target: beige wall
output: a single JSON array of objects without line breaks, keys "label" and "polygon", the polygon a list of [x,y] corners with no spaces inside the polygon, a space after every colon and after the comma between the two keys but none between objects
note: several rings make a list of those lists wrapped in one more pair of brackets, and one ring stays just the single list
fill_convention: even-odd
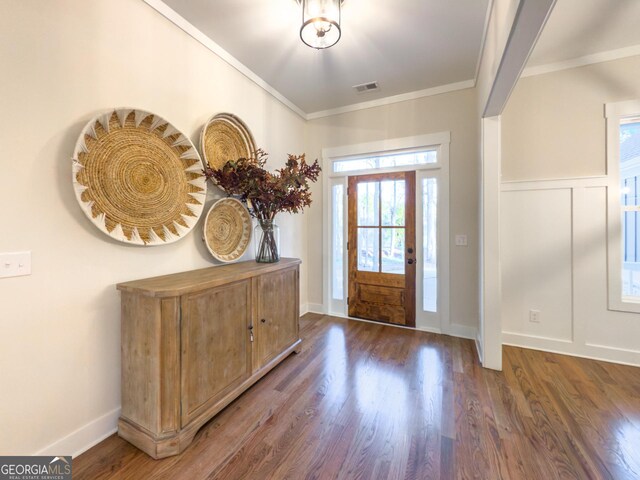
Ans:
[{"label": "beige wall", "polygon": [[[321,158],[323,148],[341,146],[446,131],[451,131],[450,158],[450,224],[451,242],[456,234],[468,234],[469,247],[450,246],[451,269],[451,323],[477,327],[478,315],[478,206],[478,161],[476,103],[475,88],[460,91],[348,113],[310,121],[307,136],[307,155],[311,158]],[[309,304],[321,304],[323,299],[322,241],[323,237],[322,214],[322,186],[320,181],[314,188],[315,203],[308,214],[309,261]]]},{"label": "beige wall", "polygon": [[605,175],[605,131],[604,104],[609,102],[640,98],[640,56],[636,56],[547,74],[522,78],[516,87],[502,117],[502,181],[564,178]]},{"label": "beige wall", "polygon": [[[55,453],[69,454],[114,427],[120,400],[120,327],[119,296],[114,287],[117,282],[209,266],[213,262],[201,243],[202,222],[189,236],[173,245],[143,248],[116,243],[98,231],[83,214],[76,201],[71,184],[71,156],[76,139],[86,122],[100,111],[113,107],[132,106],[160,114],[196,141],[201,127],[210,115],[223,111],[235,113],[248,123],[259,145],[271,153],[271,168],[282,165],[287,153],[304,152],[305,122],[140,0],[43,1],[37,0],[5,0],[0,3],[0,112],[0,157],[2,164],[0,179],[0,251],[33,251],[33,275],[0,280],[0,407],[0,454],[31,454],[73,432]],[[283,255],[301,257],[306,268],[306,216],[280,215]],[[303,269],[301,291],[303,305],[306,301],[306,273]]]}]

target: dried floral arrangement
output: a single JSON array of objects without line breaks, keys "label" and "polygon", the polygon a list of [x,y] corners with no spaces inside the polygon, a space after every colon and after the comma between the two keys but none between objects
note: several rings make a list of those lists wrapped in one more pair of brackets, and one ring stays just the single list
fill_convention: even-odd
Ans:
[{"label": "dried floral arrangement", "polygon": [[[247,204],[250,214],[257,219],[265,234],[259,248],[264,248],[265,258],[279,259],[276,240],[273,234],[269,235],[270,228],[276,215],[281,212],[298,213],[312,204],[309,182],[316,182],[322,169],[316,159],[311,165],[306,162],[305,155],[289,155],[285,167],[270,173],[264,168],[268,157],[264,150],[258,149],[252,158],[245,158],[229,161],[220,169],[213,169],[208,165],[204,171],[205,176],[231,196],[236,196]],[[260,262],[260,252],[255,256]]]}]

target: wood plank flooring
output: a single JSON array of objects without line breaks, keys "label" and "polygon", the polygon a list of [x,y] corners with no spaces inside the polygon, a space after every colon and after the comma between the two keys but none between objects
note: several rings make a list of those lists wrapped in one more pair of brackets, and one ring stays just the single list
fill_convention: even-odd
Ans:
[{"label": "wood plank flooring", "polygon": [[114,434],[73,461],[74,479],[366,479],[640,479],[640,368],[630,367],[510,347],[504,348],[504,372],[487,371],[479,365],[473,341],[386,326],[310,314],[301,319],[302,353],[291,356],[208,423],[199,432],[193,444],[182,455],[155,461]]}]

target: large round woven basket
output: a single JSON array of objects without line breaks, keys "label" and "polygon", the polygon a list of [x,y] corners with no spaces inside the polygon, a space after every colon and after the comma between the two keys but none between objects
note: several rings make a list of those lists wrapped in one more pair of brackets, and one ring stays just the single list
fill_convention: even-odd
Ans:
[{"label": "large round woven basket", "polygon": [[203,164],[195,147],[188,138],[159,116],[141,110],[127,109],[116,109],[92,119],[82,131],[74,149],[72,175],[74,188],[78,202],[89,219],[102,231],[118,241],[142,245],[160,245],[174,242],[182,238],[194,227],[203,211],[206,194],[206,179],[203,173]]},{"label": "large round woven basket", "polygon": [[201,151],[205,161],[212,169],[216,170],[221,169],[229,160],[236,160],[240,158],[250,158],[255,154],[256,148],[255,141],[249,129],[243,121],[235,115],[228,113],[221,113],[212,117],[203,128],[200,139]]},{"label": "large round woven basket", "polygon": [[210,209],[205,218],[203,237],[208,250],[217,260],[224,262],[232,262],[239,259],[246,251],[251,240],[252,224],[251,218],[247,209],[241,202],[233,198],[225,198],[217,201]]}]

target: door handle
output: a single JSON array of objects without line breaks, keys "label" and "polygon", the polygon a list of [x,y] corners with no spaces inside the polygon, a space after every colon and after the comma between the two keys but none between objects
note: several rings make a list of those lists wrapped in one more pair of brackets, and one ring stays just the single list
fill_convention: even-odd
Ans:
[{"label": "door handle", "polygon": [[414,259],[410,258],[407,261],[408,264],[411,265],[414,263]]},{"label": "door handle", "polygon": [[254,328],[252,324],[250,324],[248,328],[250,333],[250,341],[253,342],[254,342],[254,338],[253,329]]}]

